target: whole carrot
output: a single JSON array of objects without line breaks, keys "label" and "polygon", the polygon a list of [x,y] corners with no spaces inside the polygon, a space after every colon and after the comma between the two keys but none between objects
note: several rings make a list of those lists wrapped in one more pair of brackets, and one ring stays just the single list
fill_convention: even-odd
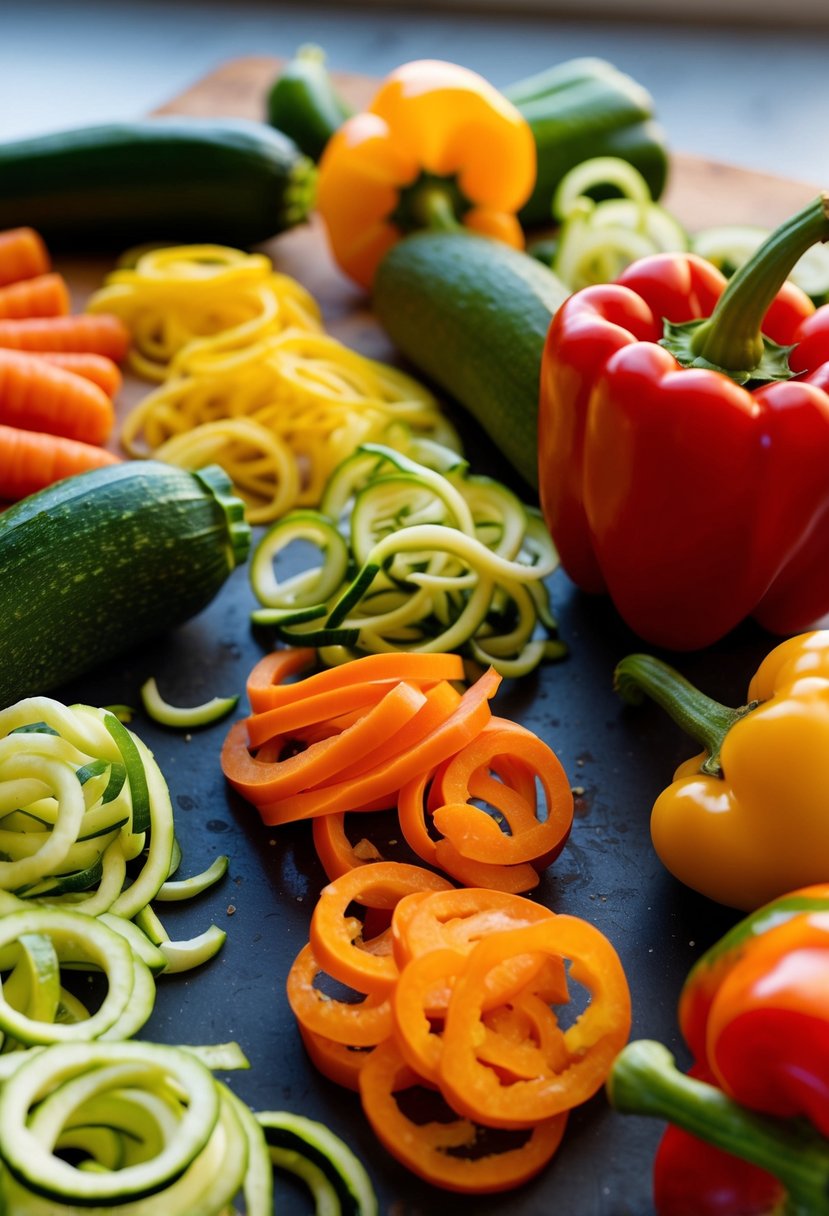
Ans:
[{"label": "whole carrot", "polygon": [[86,352],[69,352],[37,351],[31,353],[31,357],[42,359],[53,365],[80,376],[96,384],[111,398],[115,397],[122,385],[123,377],[116,363],[107,356]]},{"label": "whole carrot", "polygon": [[27,430],[45,432],[93,444],[103,443],[110,434],[115,421],[113,402],[99,386],[84,378],[26,353],[0,349],[0,423]]},{"label": "whole carrot", "polygon": [[70,313],[70,294],[65,279],[58,273],[47,273],[0,287],[0,318],[14,318],[49,317],[64,316]]},{"label": "whole carrot", "polygon": [[34,351],[90,352],[105,355],[118,363],[123,361],[130,343],[129,331],[120,319],[113,315],[104,313],[93,315],[83,314],[52,318],[0,319],[0,348]]},{"label": "whole carrot", "polygon": [[29,227],[21,227],[0,232],[0,286],[44,274],[50,270],[51,262],[46,246],[39,234]]},{"label": "whole carrot", "polygon": [[0,499],[7,502],[17,501],[66,477],[105,465],[119,462],[119,458],[104,448],[59,436],[32,431],[26,431],[0,424]]}]

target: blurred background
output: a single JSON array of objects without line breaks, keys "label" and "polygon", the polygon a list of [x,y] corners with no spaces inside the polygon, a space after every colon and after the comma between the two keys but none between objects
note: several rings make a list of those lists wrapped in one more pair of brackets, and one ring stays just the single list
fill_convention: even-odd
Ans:
[{"label": "blurred background", "polygon": [[829,3],[825,0],[578,0],[451,0],[412,7],[384,0],[371,3],[287,4],[250,0],[96,0],[30,0],[26,4],[0,6],[0,139],[95,121],[136,117],[163,103],[228,58],[252,55],[290,56],[301,42],[316,41],[326,49],[331,68],[380,76],[408,58],[439,57],[464,63],[501,87],[561,60],[581,55],[598,55],[631,74],[651,92],[673,148],[817,184],[829,184],[829,89],[825,88],[829,53]]}]

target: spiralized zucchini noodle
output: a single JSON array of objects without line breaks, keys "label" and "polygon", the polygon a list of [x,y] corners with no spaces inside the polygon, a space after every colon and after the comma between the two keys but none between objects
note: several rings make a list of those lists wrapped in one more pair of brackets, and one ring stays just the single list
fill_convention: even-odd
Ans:
[{"label": "spiralized zucchini noodle", "polygon": [[[0,711],[0,1041],[4,1055],[35,1045],[132,1037],[145,1023],[152,1012],[157,974],[189,969],[211,958],[225,941],[225,933],[214,925],[189,942],[172,942],[150,904],[159,899],[188,897],[205,889],[224,874],[227,859],[217,860],[206,875],[169,883],[181,860],[168,785],[147,746],[108,710],[86,705],[65,706],[49,697],[29,697]],[[92,1013],[66,983],[66,970],[97,972],[105,977],[107,990],[100,1006]]]},{"label": "spiralized zucchini noodle", "polygon": [[[558,557],[538,512],[524,505],[510,489],[493,479],[470,474],[466,462],[450,449],[421,440],[410,457],[384,445],[363,444],[337,467],[326,485],[318,510],[291,511],[267,528],[250,561],[251,587],[261,607],[251,614],[255,624],[272,628],[278,639],[289,644],[317,647],[321,662],[332,665],[366,654],[403,650],[421,653],[457,652],[508,677],[525,675],[546,659],[562,658],[567,648],[559,641],[545,581],[557,569]],[[277,560],[297,540],[318,551],[319,562],[288,578],[281,578]]]},{"label": "spiralized zucchini noodle", "polygon": [[219,246],[183,246],[140,253],[114,272],[88,304],[91,311],[116,312],[130,329],[133,341],[129,365],[138,375],[161,382],[127,416],[119,436],[124,450],[134,458],[151,457],[193,469],[210,462],[222,464],[245,502],[250,523],[268,523],[295,507],[317,506],[330,472],[360,444],[376,441],[405,452],[421,436],[460,451],[460,440],[432,394],[412,377],[355,351],[324,331],[319,306],[305,288],[288,276],[275,271],[269,258]]}]

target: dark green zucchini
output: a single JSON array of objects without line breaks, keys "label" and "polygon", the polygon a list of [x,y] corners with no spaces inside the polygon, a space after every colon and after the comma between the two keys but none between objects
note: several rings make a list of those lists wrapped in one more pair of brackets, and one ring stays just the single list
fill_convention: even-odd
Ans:
[{"label": "dark green zucchini", "polygon": [[382,261],[374,282],[373,311],[397,348],[419,372],[458,401],[475,419],[530,487],[537,488],[537,417],[541,356],[550,321],[570,292],[549,269],[533,258],[502,243],[466,232],[444,233],[422,231],[407,237],[392,248]]},{"label": "dark green zucchini", "polygon": [[[338,1203],[341,1216],[377,1216],[378,1206],[373,1186],[364,1166],[348,1146],[325,1125],[300,1115],[285,1111],[256,1112],[256,1118],[261,1126],[274,1164],[303,1176],[298,1158],[317,1168],[333,1191],[332,1201]],[[305,1178],[312,1186],[312,1178]]]},{"label": "dark green zucchini", "polygon": [[633,164],[644,176],[655,200],[661,196],[667,180],[668,156],[664,132],[654,120],[654,101],[644,87],[606,61],[594,57],[569,60],[502,90],[529,122],[536,144],[538,160],[537,178],[533,193],[519,214],[523,226],[552,225],[551,202],[558,183],[571,168],[589,158],[615,155]]},{"label": "dark green zucchini", "polygon": [[7,706],[24,696],[41,694],[91,669],[115,655],[194,616],[214,598],[235,566],[245,559],[251,540],[242,502],[233,496],[231,484],[221,468],[213,466],[195,473],[148,460],[113,465],[69,478],[16,503],[0,516],[0,706]]},{"label": "dark green zucchini", "polygon": [[307,44],[302,46],[275,79],[267,95],[266,103],[267,117],[270,124],[293,139],[300,149],[315,161],[319,160],[329,139],[352,112],[351,108],[339,94],[325,65],[325,53],[317,45]]},{"label": "dark green zucchini", "polygon": [[243,247],[258,244],[305,220],[313,204],[315,167],[286,135],[262,123],[243,120],[221,120],[163,116],[137,121],[83,127],[0,143],[0,228],[28,225],[39,231],[52,249],[100,250],[147,242],[209,242]]}]

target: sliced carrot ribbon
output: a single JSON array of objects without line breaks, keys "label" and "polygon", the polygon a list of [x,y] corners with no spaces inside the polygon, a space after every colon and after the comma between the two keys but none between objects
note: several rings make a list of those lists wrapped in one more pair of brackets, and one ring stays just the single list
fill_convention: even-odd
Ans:
[{"label": "sliced carrot ribbon", "polygon": [[[231,726],[223,745],[221,763],[227,782],[256,808],[265,825],[272,826],[354,812],[396,809],[404,838],[418,859],[463,883],[521,895],[538,886],[540,872],[556,858],[567,841],[573,818],[573,798],[565,772],[551,748],[527,728],[493,715],[490,705],[502,678],[491,668],[462,693],[457,689],[464,670],[461,658],[452,654],[386,653],[366,656],[337,667],[305,674],[315,661],[314,649],[279,650],[260,659],[247,678],[250,717]],[[369,851],[363,858],[352,850],[341,825],[316,832],[329,879],[377,857]]]}]

